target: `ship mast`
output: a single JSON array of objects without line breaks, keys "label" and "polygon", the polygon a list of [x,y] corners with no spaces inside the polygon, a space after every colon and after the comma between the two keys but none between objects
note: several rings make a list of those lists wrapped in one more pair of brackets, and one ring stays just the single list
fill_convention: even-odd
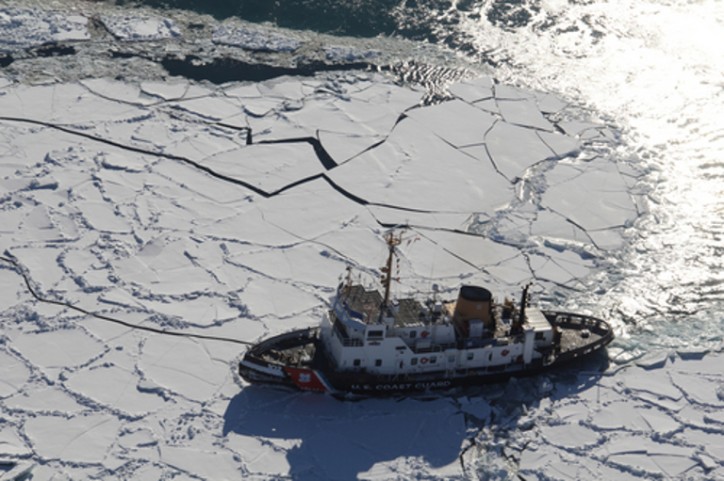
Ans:
[{"label": "ship mast", "polygon": [[381,268],[382,273],[381,280],[384,290],[384,297],[381,306],[380,319],[387,308],[389,302],[391,283],[393,276],[393,259],[395,255],[395,249],[402,241],[401,234],[395,236],[391,230],[385,237],[386,242],[388,246],[388,256],[386,265]]}]

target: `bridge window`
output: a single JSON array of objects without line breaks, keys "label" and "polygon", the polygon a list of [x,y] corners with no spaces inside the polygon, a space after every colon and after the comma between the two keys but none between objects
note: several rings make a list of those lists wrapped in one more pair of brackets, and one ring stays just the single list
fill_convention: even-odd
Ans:
[{"label": "bridge window", "polygon": [[353,364],[355,367],[359,367],[361,364],[361,360],[359,359],[354,359]]},{"label": "bridge window", "polygon": [[371,330],[369,331],[368,332],[368,338],[382,338],[384,334],[384,331],[382,330]]},{"label": "bridge window", "polygon": [[376,359],[375,364],[375,366],[380,367],[382,364],[382,360],[380,359]]}]

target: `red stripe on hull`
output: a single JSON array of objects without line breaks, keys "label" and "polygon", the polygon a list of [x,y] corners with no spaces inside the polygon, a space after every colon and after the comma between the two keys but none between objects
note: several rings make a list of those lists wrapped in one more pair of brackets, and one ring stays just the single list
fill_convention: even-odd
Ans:
[{"label": "red stripe on hull", "polygon": [[327,390],[324,384],[313,369],[289,367],[285,366],[283,369],[295,385],[302,390],[320,392],[326,392]]}]

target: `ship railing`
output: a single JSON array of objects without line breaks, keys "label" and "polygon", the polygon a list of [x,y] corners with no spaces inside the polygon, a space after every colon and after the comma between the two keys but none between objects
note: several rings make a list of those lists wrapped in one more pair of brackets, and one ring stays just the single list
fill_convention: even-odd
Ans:
[{"label": "ship railing", "polygon": [[271,338],[256,345],[249,351],[249,353],[256,356],[260,356],[271,349],[283,349],[305,343],[315,338],[316,338],[317,328],[315,327],[288,332]]},{"label": "ship railing", "polygon": [[565,327],[585,328],[601,337],[589,343],[582,347],[561,352],[558,359],[564,360],[589,353],[596,350],[609,343],[613,338],[613,331],[608,323],[602,320],[591,316],[569,313],[556,313],[555,324]]},{"label": "ship railing", "polygon": [[571,313],[559,312],[556,315],[554,324],[563,327],[577,327],[586,328],[600,335],[605,336],[612,332],[609,324],[602,320],[594,317]]},{"label": "ship railing", "polygon": [[513,336],[515,337],[495,338],[468,338],[460,339],[454,342],[446,343],[440,343],[432,344],[428,347],[421,348],[419,347],[410,346],[415,353],[421,353],[440,352],[449,349],[456,349],[460,350],[487,347],[503,346],[522,342],[524,338],[523,336]]}]

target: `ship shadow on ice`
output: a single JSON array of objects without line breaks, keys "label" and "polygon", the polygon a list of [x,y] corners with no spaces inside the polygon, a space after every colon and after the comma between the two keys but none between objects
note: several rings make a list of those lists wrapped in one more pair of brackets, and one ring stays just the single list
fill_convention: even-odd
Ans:
[{"label": "ship shadow on ice", "polygon": [[233,434],[257,438],[283,450],[289,469],[289,476],[296,480],[341,479],[356,479],[380,463],[388,463],[393,470],[400,465],[394,460],[407,459],[404,466],[423,464],[440,473],[459,473],[461,454],[470,443],[471,430],[486,425],[498,431],[526,429],[530,422],[523,420],[525,413],[537,408],[542,399],[561,400],[595,387],[609,365],[607,356],[603,352],[574,365],[562,366],[542,375],[511,379],[505,382],[471,388],[460,388],[445,392],[403,397],[359,398],[353,402],[343,401],[327,395],[299,392],[277,387],[249,385],[231,399],[224,415],[224,437]]},{"label": "ship shadow on ice", "polygon": [[344,402],[330,396],[311,393],[303,393],[263,386],[247,386],[231,400],[225,414],[224,435],[235,434],[265,439],[272,445],[295,445],[285,450],[291,478],[297,480],[340,479],[357,479],[360,474],[367,472],[377,463],[392,462],[400,458],[416,458],[434,470],[458,463],[458,457],[466,436],[465,420],[450,398],[441,397],[425,400],[406,398],[375,398],[363,399],[358,402]]}]

